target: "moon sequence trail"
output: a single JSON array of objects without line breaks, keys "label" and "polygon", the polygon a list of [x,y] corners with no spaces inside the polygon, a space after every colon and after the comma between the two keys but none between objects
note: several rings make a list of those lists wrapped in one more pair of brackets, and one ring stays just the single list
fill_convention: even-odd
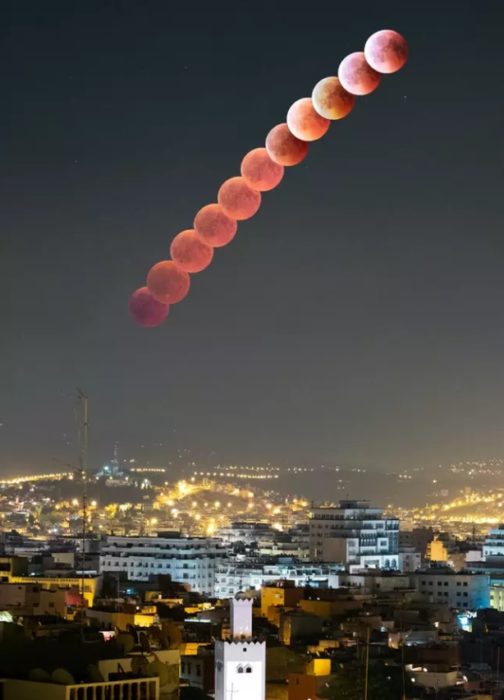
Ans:
[{"label": "moon sequence trail", "polygon": [[245,155],[241,163],[240,175],[226,180],[218,190],[217,201],[203,206],[196,214],[192,227],[181,231],[173,238],[170,248],[171,259],[163,260],[153,265],[147,274],[146,285],[134,291],[129,300],[129,312],[134,321],[144,327],[157,327],[167,319],[170,306],[183,300],[189,293],[191,284],[190,275],[200,272],[211,264],[215,249],[229,244],[236,234],[239,221],[244,221],[254,216],[261,206],[263,193],[276,188],[283,179],[285,168],[300,164],[307,156],[310,142],[317,140],[326,134],[332,122],[344,118],[352,111],[357,97],[369,94],[378,87],[384,75],[395,73],[403,67],[408,57],[408,46],[403,36],[395,30],[380,30],[369,37],[363,51],[350,54],[341,61],[337,75],[324,78],[315,85],[311,96],[298,99],[288,110],[285,122],[274,126],[267,135],[264,147],[255,148]]}]

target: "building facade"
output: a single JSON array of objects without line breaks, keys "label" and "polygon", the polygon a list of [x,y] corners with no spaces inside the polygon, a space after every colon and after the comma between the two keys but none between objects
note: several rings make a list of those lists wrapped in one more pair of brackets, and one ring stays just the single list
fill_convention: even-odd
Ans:
[{"label": "building facade", "polygon": [[424,571],[415,573],[411,577],[416,589],[426,601],[433,603],[441,603],[458,610],[476,610],[490,607],[490,576],[485,574],[455,572],[447,568],[434,568]]},{"label": "building facade", "polygon": [[286,561],[277,563],[263,564],[259,561],[253,562],[233,562],[230,560],[216,569],[215,595],[224,598],[235,595],[240,592],[253,589],[260,590],[264,585],[281,580],[288,581],[299,587],[309,586],[315,588],[337,588],[339,584],[339,575],[344,567],[338,564]]},{"label": "building facade", "polygon": [[399,520],[395,518],[385,518],[382,509],[370,506],[368,501],[343,500],[337,505],[322,505],[313,507],[310,518],[310,559],[328,562],[340,562],[354,569],[364,568],[399,569]]},{"label": "building facade", "polygon": [[486,561],[487,558],[503,557],[504,562],[504,525],[500,525],[498,528],[492,529],[489,532],[483,544],[483,557]]},{"label": "building facade", "polygon": [[159,575],[169,575],[172,581],[187,585],[190,590],[214,596],[216,569],[226,559],[226,551],[220,540],[213,538],[171,536],[141,537],[108,536],[102,547],[100,558],[100,572],[125,573],[130,581],[148,581],[153,577]]}]

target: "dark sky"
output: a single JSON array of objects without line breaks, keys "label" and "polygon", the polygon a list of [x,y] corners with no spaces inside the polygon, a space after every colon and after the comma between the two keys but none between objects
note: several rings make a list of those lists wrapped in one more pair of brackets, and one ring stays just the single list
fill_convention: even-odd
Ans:
[{"label": "dark sky", "polygon": [[[105,459],[118,439],[123,455],[160,462],[182,446],[196,455],[240,463],[330,461],[382,469],[504,454],[504,385],[503,46],[504,4],[500,1],[432,0],[293,3],[281,2],[75,2],[27,0],[4,4],[1,26],[0,192],[2,197],[0,240],[0,468],[3,473],[54,466],[53,458],[70,459],[74,453],[72,391],[81,385],[91,397],[93,463]],[[149,265],[166,257],[171,237],[191,224],[196,210],[213,200],[222,181],[237,173],[244,152],[262,144],[270,127],[283,120],[291,102],[308,94],[319,79],[335,73],[345,54],[362,48],[369,33],[386,26],[400,30],[409,40],[411,56],[406,69],[387,79],[313,147],[303,165],[289,169],[280,188],[266,195],[260,214],[242,225],[234,242],[218,252],[210,269],[193,278],[192,292],[159,330],[142,330],[126,314],[129,292],[142,284]]]}]

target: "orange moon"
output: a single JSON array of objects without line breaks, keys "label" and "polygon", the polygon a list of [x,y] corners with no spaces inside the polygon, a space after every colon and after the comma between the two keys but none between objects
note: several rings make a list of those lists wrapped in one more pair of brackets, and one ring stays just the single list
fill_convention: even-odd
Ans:
[{"label": "orange moon", "polygon": [[180,302],[188,294],[190,286],[190,278],[188,273],[183,270],[174,262],[170,260],[167,260],[156,263],[149,271],[147,277],[147,286],[149,291],[156,300],[165,304],[174,304]]},{"label": "orange moon", "polygon": [[211,263],[213,256],[213,250],[194,229],[187,229],[176,235],[171,244],[170,251],[171,257],[179,266],[183,270],[189,273],[194,273],[202,271]]},{"label": "orange moon", "polygon": [[218,194],[218,202],[223,208],[226,214],[236,220],[245,220],[251,218],[259,209],[261,202],[261,196],[259,192],[251,188],[243,177],[234,177],[225,181],[220,188]]},{"label": "orange moon", "polygon": [[337,77],[328,77],[319,81],[315,86],[312,95],[313,106],[318,113],[323,117],[330,120],[338,120],[343,118],[351,112],[355,104],[355,96],[345,90]]},{"label": "orange moon", "polygon": [[366,95],[374,91],[380,83],[381,79],[380,74],[371,67],[367,62],[363,52],[354,52],[343,59],[339,66],[338,73],[338,77],[344,89],[353,95],[360,96]]},{"label": "orange moon", "polygon": [[197,213],[193,225],[195,230],[197,231],[207,244],[213,247],[221,247],[227,245],[234,237],[237,231],[237,224],[236,220],[228,217],[221,205],[217,203],[213,203],[202,207]]},{"label": "orange moon", "polygon": [[273,161],[268,154],[266,148],[256,148],[247,153],[243,159],[241,165],[241,174],[249,186],[258,191],[269,191],[276,187],[282,180],[284,173],[284,167]]},{"label": "orange moon", "polygon": [[149,291],[147,287],[142,287],[133,292],[130,297],[128,306],[129,312],[134,321],[140,325],[151,328],[161,325],[167,317],[169,310],[169,305],[156,300]]},{"label": "orange moon", "polygon": [[300,140],[309,142],[317,140],[324,136],[330,125],[330,121],[319,114],[315,109],[311,97],[306,97],[300,99],[293,103],[287,114],[287,125],[291,133]]},{"label": "orange moon", "polygon": [[266,138],[266,149],[271,159],[278,164],[285,166],[293,166],[303,161],[306,157],[308,153],[308,143],[297,138],[291,133],[286,123],[275,125],[268,134]]},{"label": "orange moon", "polygon": [[404,66],[408,57],[408,46],[404,36],[393,30],[382,30],[375,33],[369,37],[365,45],[364,52],[367,61],[372,68],[380,73],[389,74],[396,72]]}]

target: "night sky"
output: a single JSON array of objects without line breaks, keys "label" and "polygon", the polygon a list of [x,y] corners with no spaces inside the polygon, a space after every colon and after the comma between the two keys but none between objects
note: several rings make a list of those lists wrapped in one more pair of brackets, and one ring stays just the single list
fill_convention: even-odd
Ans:
[{"label": "night sky", "polygon": [[[504,262],[502,2],[451,0],[289,3],[285,2],[75,2],[27,0],[4,4],[1,20],[0,192],[2,197],[0,243],[0,470],[5,474],[52,467],[75,456],[72,391],[79,385],[91,396],[91,464],[103,462],[117,439],[122,455],[161,464],[182,447],[195,458],[245,464],[327,462],[381,469],[504,455]],[[192,291],[158,330],[135,327],[127,313],[128,295],[143,283],[150,264],[167,257],[170,240],[179,230],[190,227],[197,209],[214,200],[222,180],[237,174],[244,153],[259,145],[295,99],[308,95],[319,78],[336,74],[340,60],[349,52],[362,49],[369,34],[386,26],[404,33],[410,44],[410,61],[400,73],[385,78],[375,94],[360,99],[352,115],[333,126],[300,166],[289,169],[279,189],[265,195],[259,215],[242,224],[233,243],[217,252],[211,268],[193,278]]]}]

